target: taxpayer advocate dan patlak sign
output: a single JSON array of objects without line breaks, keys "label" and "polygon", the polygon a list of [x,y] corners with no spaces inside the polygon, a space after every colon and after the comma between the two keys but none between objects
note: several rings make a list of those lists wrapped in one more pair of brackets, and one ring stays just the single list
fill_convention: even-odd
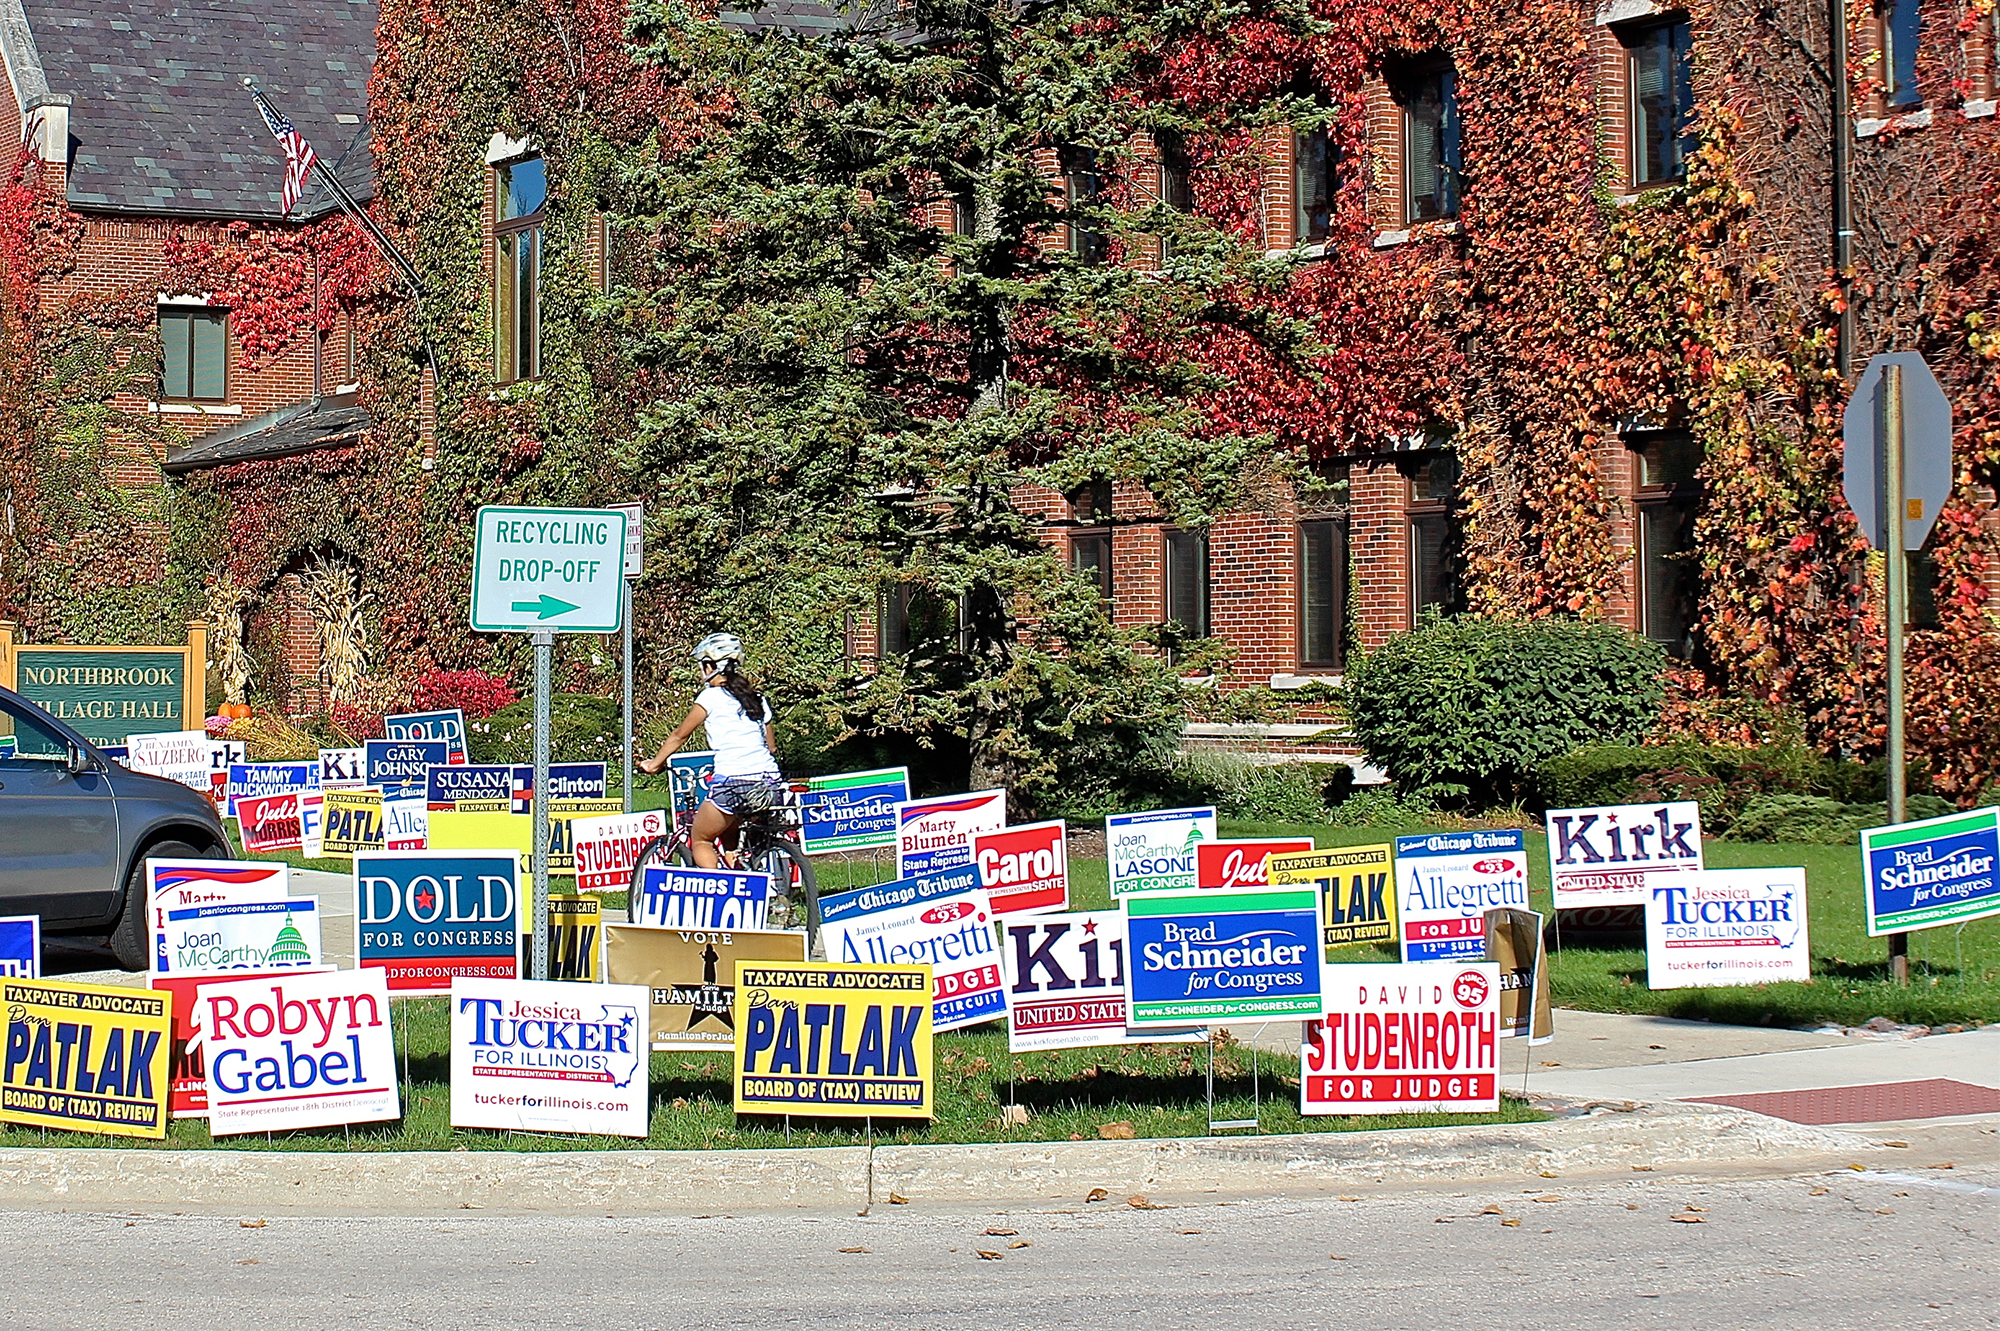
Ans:
[{"label": "taxpayer advocate dan patlak sign", "polygon": [[484,632],[617,632],[621,625],[623,556],[627,515],[619,510],[485,506],[478,510],[470,623],[473,629]]}]

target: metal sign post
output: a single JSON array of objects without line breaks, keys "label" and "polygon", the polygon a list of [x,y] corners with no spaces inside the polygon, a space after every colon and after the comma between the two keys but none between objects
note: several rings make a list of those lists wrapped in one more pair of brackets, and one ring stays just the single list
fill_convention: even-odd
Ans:
[{"label": "metal sign post", "polygon": [[[1844,420],[1844,493],[1872,546],[1885,552],[1885,601],[1887,817],[1891,826],[1907,820],[1904,642],[1908,609],[1908,552],[1922,548],[1952,488],[1952,414],[1949,400],[1919,352],[1899,352],[1873,357],[1848,403]],[[1908,984],[1908,935],[1901,932],[1888,935],[1890,975],[1897,984]]]},{"label": "metal sign post", "polygon": [[533,902],[533,935],[531,979],[548,979],[548,877],[549,813],[547,796],[550,762],[550,730],[553,630],[537,630],[533,635],[535,685],[533,761],[534,770],[532,882]]},{"label": "metal sign post", "polygon": [[636,593],[636,581],[643,571],[643,504],[634,502],[612,506],[627,518],[622,572],[623,596],[622,606],[621,661],[623,689],[621,735],[623,811],[632,812],[634,686],[632,609]]},{"label": "metal sign post", "polygon": [[532,916],[531,977],[540,980],[549,977],[548,900],[550,723],[553,641],[556,632],[606,633],[624,630],[627,586],[623,575],[628,514],[615,510],[485,506],[477,512],[470,624],[478,632],[530,632],[534,651],[534,774],[531,871]]}]

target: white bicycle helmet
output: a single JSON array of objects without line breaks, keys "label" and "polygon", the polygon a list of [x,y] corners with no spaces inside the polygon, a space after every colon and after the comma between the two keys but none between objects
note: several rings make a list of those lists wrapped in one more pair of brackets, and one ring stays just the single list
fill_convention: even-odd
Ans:
[{"label": "white bicycle helmet", "polygon": [[692,658],[703,670],[704,675],[725,664],[740,664],[744,650],[742,640],[735,634],[719,632],[706,636],[693,649]]}]

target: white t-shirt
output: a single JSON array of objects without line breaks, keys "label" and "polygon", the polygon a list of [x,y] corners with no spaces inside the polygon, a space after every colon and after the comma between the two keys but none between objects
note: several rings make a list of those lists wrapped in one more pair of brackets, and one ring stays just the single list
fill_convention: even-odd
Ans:
[{"label": "white t-shirt", "polygon": [[777,777],[780,771],[764,739],[763,725],[773,719],[769,701],[765,701],[762,720],[753,721],[735,696],[719,686],[708,686],[698,694],[696,701],[706,712],[705,728],[709,747],[714,753],[714,779],[754,777]]}]

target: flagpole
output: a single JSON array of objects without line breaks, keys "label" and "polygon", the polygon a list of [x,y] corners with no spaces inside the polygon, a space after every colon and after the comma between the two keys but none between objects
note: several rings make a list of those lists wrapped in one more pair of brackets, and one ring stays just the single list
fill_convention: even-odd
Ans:
[{"label": "flagpole", "polygon": [[[427,292],[413,265],[394,244],[365,209],[358,203],[321,156],[315,152],[312,165],[320,179],[331,189],[342,208],[362,226],[381,255],[399,270],[420,302]],[[278,119],[285,119],[251,76],[244,76],[243,83],[260,106]]]}]

